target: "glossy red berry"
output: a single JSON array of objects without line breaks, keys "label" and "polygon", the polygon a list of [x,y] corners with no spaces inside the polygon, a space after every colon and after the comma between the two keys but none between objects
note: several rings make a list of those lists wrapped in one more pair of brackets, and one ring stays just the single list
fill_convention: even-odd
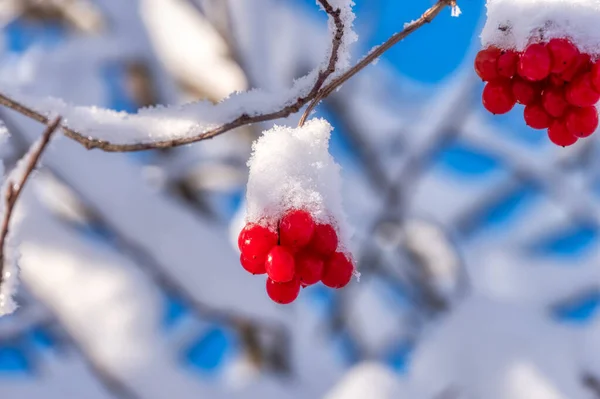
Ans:
[{"label": "glossy red berry", "polygon": [[337,234],[335,230],[332,225],[328,224],[316,224],[312,239],[309,244],[310,250],[324,257],[327,257],[335,252],[337,248],[338,244],[338,239]]},{"label": "glossy red berry", "polygon": [[516,75],[520,56],[517,52],[512,50],[508,50],[503,52],[498,58],[497,65],[497,71],[500,76],[507,78],[511,78]]},{"label": "glossy red berry", "polygon": [[566,125],[569,132],[575,136],[580,138],[587,137],[595,132],[599,123],[598,111],[595,106],[588,106],[590,107],[579,108],[573,107],[568,110],[566,117]]},{"label": "glossy red berry", "polygon": [[244,257],[251,261],[257,262],[261,261],[264,262],[268,253],[277,243],[277,234],[265,227],[255,224],[248,224],[240,233],[238,240],[239,247]]},{"label": "glossy red berry", "polygon": [[273,281],[281,283],[291,281],[295,275],[295,263],[294,258],[290,250],[285,247],[277,245],[268,253],[265,264],[266,271],[268,275]]},{"label": "glossy red berry", "polygon": [[482,94],[482,101],[485,108],[490,112],[494,114],[503,114],[508,112],[513,108],[516,103],[516,100],[512,92],[511,84],[509,80],[501,80],[487,83]]},{"label": "glossy red berry", "polygon": [[592,67],[592,63],[591,58],[588,54],[584,53],[580,53],[571,64],[565,71],[559,74],[560,78],[567,82],[571,81],[580,75],[587,72],[591,71]]},{"label": "glossy red berry", "polygon": [[539,81],[544,79],[550,75],[551,59],[549,49],[543,44],[539,43],[535,43],[528,46],[520,58],[518,66],[518,72],[521,77],[531,81]]},{"label": "glossy red berry", "polygon": [[293,210],[286,213],[281,220],[279,227],[279,231],[281,240],[281,244],[290,248],[296,250],[305,246],[310,242],[314,231],[315,225],[313,218],[309,213],[303,210]]},{"label": "glossy red berry", "polygon": [[566,100],[571,104],[580,107],[585,107],[595,105],[600,99],[600,94],[595,89],[592,83],[592,75],[588,72],[577,77],[566,86]]},{"label": "glossy red berry", "polygon": [[250,273],[255,275],[264,274],[266,273],[265,260],[254,260],[246,258],[242,253],[240,256],[240,262],[244,269]]},{"label": "glossy red berry", "polygon": [[548,130],[548,136],[551,141],[555,144],[559,146],[565,147],[573,144],[579,139],[568,131],[565,121],[561,119],[555,119],[551,124]]},{"label": "glossy red berry", "polygon": [[547,47],[551,56],[551,73],[560,73],[566,70],[576,58],[579,54],[579,51],[576,46],[567,39],[559,38],[555,38],[548,41]]},{"label": "glossy red berry", "polygon": [[269,297],[275,302],[281,304],[287,304],[291,303],[298,297],[300,289],[300,284],[299,280],[295,279],[291,281],[283,283],[279,283],[272,280],[273,279],[268,278],[266,284],[266,290]]},{"label": "glossy red berry", "polygon": [[564,89],[560,88],[553,87],[549,87],[542,93],[542,104],[544,108],[552,117],[557,118],[563,116],[569,105],[565,98],[565,93]]},{"label": "glossy red berry", "polygon": [[535,129],[544,129],[549,127],[552,119],[542,105],[538,103],[534,103],[526,106],[524,110],[524,118],[527,125]]},{"label": "glossy red berry", "polygon": [[600,60],[593,65],[591,73],[593,86],[596,90],[596,91],[600,92]]},{"label": "glossy red berry", "polygon": [[548,82],[550,86],[557,87],[563,87],[566,83],[560,76],[555,74],[551,74],[548,79]]},{"label": "glossy red berry", "polygon": [[312,285],[320,281],[323,273],[324,263],[323,259],[316,254],[308,251],[302,251],[296,255],[295,259],[296,269],[296,276],[304,286]]},{"label": "glossy red berry", "polygon": [[501,50],[497,48],[493,47],[489,47],[478,52],[478,53],[475,59],[475,70],[479,77],[484,81],[492,81],[499,78],[497,66],[498,60],[501,54]]},{"label": "glossy red berry", "polygon": [[344,253],[336,252],[326,260],[324,267],[323,275],[321,280],[325,286],[332,288],[343,288],[350,282],[354,269],[354,267],[352,263]]},{"label": "glossy red berry", "polygon": [[516,101],[521,104],[526,105],[530,104],[536,101],[541,95],[541,91],[539,83],[527,81],[522,78],[516,75],[512,80],[512,92]]}]

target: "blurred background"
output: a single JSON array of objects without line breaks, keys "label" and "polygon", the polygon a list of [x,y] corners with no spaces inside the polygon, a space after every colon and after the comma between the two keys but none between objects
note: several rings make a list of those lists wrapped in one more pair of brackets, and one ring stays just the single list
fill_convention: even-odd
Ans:
[{"label": "blurred background", "polygon": [[[600,213],[600,158],[594,137],[563,150],[550,144],[544,134],[525,127],[519,108],[504,116],[490,116],[480,104],[481,84],[471,69],[485,15],[485,0],[463,0],[461,17],[452,19],[448,8],[431,24],[414,33],[319,106],[317,114],[335,125],[330,151],[343,167],[345,207],[356,232],[354,247],[362,278],[340,291],[310,286],[292,306],[276,306],[265,296],[263,279],[245,274],[238,261],[236,238],[244,207],[244,193],[251,142],[272,123],[246,127],[205,142],[177,149],[124,154],[90,151],[59,137],[44,155],[43,166],[26,190],[19,209],[21,253],[20,310],[0,320],[0,399],[309,398],[346,399],[600,399],[600,325],[596,313],[600,299],[599,237]],[[280,91],[318,65],[328,47],[326,15],[310,0],[0,0],[0,76],[30,94],[59,97],[78,105],[93,105],[132,113],[145,106],[182,103],[197,99],[221,100],[230,93],[256,87]],[[356,0],[358,43],[354,47],[355,60],[434,4],[433,0]],[[7,169],[11,169],[44,127],[5,109],[0,109],[5,139],[0,155]],[[297,124],[299,114],[277,123]]]}]

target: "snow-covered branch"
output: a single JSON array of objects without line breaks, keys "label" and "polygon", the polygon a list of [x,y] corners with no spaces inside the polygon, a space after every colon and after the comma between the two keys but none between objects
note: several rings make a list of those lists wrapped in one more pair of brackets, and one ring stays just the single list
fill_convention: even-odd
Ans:
[{"label": "snow-covered branch", "polygon": [[36,167],[53,134],[58,128],[61,122],[61,118],[57,116],[47,127],[39,141],[33,144],[29,151],[6,179],[3,189],[5,203],[0,228],[0,315],[11,312],[14,308],[10,291],[4,283],[9,279],[14,280],[13,271],[5,267],[5,263],[13,261],[7,255],[8,250],[7,243],[11,219],[18,199],[27,181]]},{"label": "snow-covered branch", "polygon": [[332,46],[327,60],[323,65],[299,80],[286,93],[267,93],[257,90],[234,94],[217,105],[207,102],[195,102],[184,105],[141,109],[134,115],[89,107],[73,107],[60,100],[51,98],[42,100],[24,95],[17,90],[6,85],[0,85],[0,103],[42,123],[48,123],[47,113],[60,114],[67,122],[62,127],[66,136],[78,142],[88,149],[99,149],[109,152],[127,152],[176,147],[212,138],[238,127],[288,117],[310,103],[302,119],[302,123],[318,103],[404,38],[432,20],[447,6],[456,7],[456,0],[439,0],[419,18],[405,25],[403,30],[395,34],[353,66],[349,67],[349,47],[357,38],[351,27],[354,19],[351,0],[318,0],[330,19],[330,29],[332,33]]}]

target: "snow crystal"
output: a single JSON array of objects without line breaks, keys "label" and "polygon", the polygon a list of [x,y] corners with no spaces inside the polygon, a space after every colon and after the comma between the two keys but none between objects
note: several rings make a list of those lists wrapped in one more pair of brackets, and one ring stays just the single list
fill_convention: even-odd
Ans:
[{"label": "snow crystal", "polygon": [[457,5],[453,5],[451,9],[451,16],[454,17],[459,17],[462,13],[462,12],[459,6]]},{"label": "snow crystal", "polygon": [[532,40],[546,39],[561,37],[568,37],[584,52],[596,55],[600,53],[600,26],[598,22],[600,15],[600,0],[487,0],[487,21],[481,35],[481,40],[484,47],[494,45],[503,48],[515,48],[522,51]]},{"label": "snow crystal", "polygon": [[340,174],[341,169],[329,153],[328,149],[332,126],[323,119],[312,119],[300,128],[277,126],[263,134],[253,145],[253,153],[248,163],[250,170],[246,197],[247,205],[246,222],[264,223],[268,224],[280,219],[285,211],[291,209],[305,209],[311,213],[317,222],[332,223],[338,228],[341,250],[348,250],[351,233],[346,221],[346,216],[342,207],[342,182]]}]

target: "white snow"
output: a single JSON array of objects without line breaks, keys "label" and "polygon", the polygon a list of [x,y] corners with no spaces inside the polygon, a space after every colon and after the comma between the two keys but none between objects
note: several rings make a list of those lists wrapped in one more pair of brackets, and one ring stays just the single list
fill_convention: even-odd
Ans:
[{"label": "white snow", "polygon": [[311,119],[303,127],[295,128],[277,126],[265,132],[253,145],[253,153],[248,163],[249,169],[249,177],[246,197],[247,205],[247,222],[275,225],[285,212],[291,209],[304,209],[311,213],[315,220],[322,223],[332,223],[338,230],[341,250],[349,250],[351,231],[346,220],[346,216],[343,210],[341,169],[329,152],[329,142],[332,129],[331,125],[323,119]]},{"label": "white snow", "polygon": [[[75,106],[55,97],[40,97],[39,95],[25,92],[21,87],[15,86],[14,75],[0,82],[0,92],[11,97],[44,114],[58,114],[62,116],[65,125],[87,136],[120,144],[127,144],[151,141],[179,139],[198,135],[234,120],[242,115],[254,116],[271,113],[295,103],[298,98],[305,97],[313,87],[320,70],[327,67],[330,51],[327,51],[320,65],[307,75],[295,81],[291,88],[270,92],[255,89],[244,93],[236,92],[215,105],[209,101],[198,101],[183,105],[161,106],[140,109],[135,115],[91,106]],[[357,40],[357,36],[352,29],[354,17],[351,0],[336,0],[331,3],[341,10],[341,17],[344,24],[344,34],[340,48],[336,72],[330,79],[341,73],[349,66],[350,54],[349,47]],[[96,50],[101,50],[103,45],[117,44],[109,41],[98,41]],[[112,52],[124,52],[126,47],[110,47]],[[335,26],[330,21],[330,36],[335,35]],[[35,82],[19,82],[22,84]]]},{"label": "white snow", "polygon": [[584,52],[594,55],[600,54],[600,26],[598,22],[600,15],[600,0],[487,0],[487,20],[481,35],[481,40],[484,47],[494,45],[503,48],[515,48],[522,51],[531,41],[539,40],[541,34],[545,39],[568,37]]}]

